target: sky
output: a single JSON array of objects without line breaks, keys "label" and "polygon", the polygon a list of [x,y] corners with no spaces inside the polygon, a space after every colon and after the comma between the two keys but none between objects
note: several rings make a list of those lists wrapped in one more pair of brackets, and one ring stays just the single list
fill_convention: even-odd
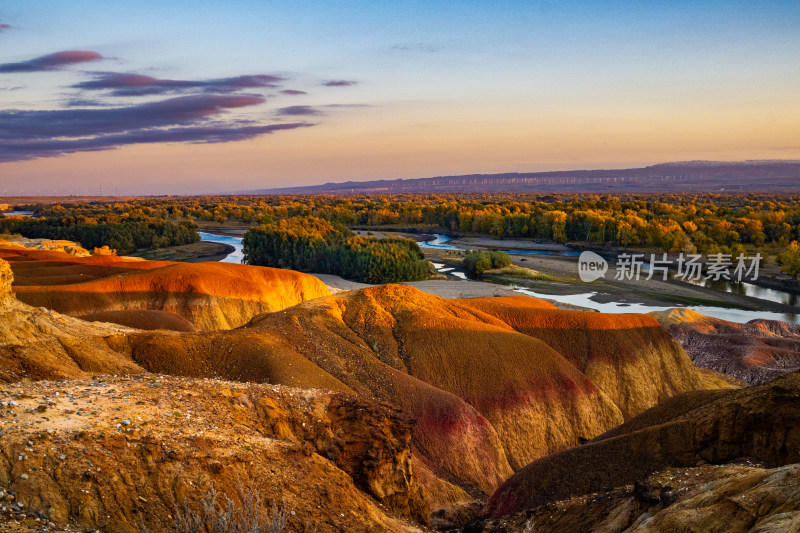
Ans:
[{"label": "sky", "polygon": [[800,159],[800,1],[472,1],[355,1],[253,0],[207,1],[37,0],[0,3],[0,194],[108,194],[198,194],[359,180],[414,178],[460,174],[630,167],[685,160]]}]

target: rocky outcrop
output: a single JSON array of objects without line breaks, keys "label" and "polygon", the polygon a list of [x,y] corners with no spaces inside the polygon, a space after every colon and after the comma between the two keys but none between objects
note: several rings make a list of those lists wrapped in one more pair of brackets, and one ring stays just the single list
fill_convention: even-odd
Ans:
[{"label": "rocky outcrop", "polygon": [[688,309],[672,309],[667,311],[651,313],[676,339],[696,365],[724,373],[749,384],[760,384],[787,373],[800,370],[800,325],[780,321],[759,319],[743,324],[708,317]]},{"label": "rocky outcrop", "polygon": [[84,248],[78,243],[72,241],[62,240],[55,240],[39,238],[26,238],[19,235],[0,235],[0,248],[25,248],[37,250],[41,250],[62,252],[79,257],[87,257],[92,255],[89,251]]},{"label": "rocky outcrop", "polygon": [[225,263],[182,263],[145,261],[113,256],[97,256],[79,258],[56,252],[44,252],[28,250],[0,250],[0,256],[9,260],[17,279],[15,289],[20,300],[36,307],[43,307],[72,316],[83,316],[101,312],[151,310],[165,311],[179,315],[201,330],[228,329],[240,326],[258,314],[277,311],[307,300],[330,294],[324,284],[315,277],[294,271]]},{"label": "rocky outcrop", "polygon": [[667,468],[654,473],[632,485],[553,503],[515,515],[473,523],[468,531],[481,530],[485,533],[583,533],[589,531],[607,533],[642,533],[658,531],[753,532],[787,532],[800,530],[800,465],[795,464],[774,468],[764,468],[745,461],[739,464],[710,465],[688,468]]},{"label": "rocky outcrop", "polygon": [[143,373],[143,369],[132,360],[126,350],[125,335],[131,330],[107,324],[92,324],[41,308],[34,308],[17,301],[10,292],[13,275],[7,262],[0,258],[0,382],[12,382],[22,380],[55,379],[85,377],[92,373],[116,373],[120,374]]},{"label": "rocky outcrop", "polygon": [[690,467],[705,463],[723,464],[746,456],[771,467],[800,463],[800,374],[794,373],[765,384],[734,391],[707,391],[680,396],[666,402],[582,446],[559,452],[533,462],[516,473],[491,496],[487,511],[493,517],[516,513],[560,500],[630,484],[647,477],[650,472],[667,466]]},{"label": "rocky outcrop", "polygon": [[0,258],[0,300],[4,300],[13,297],[12,285],[14,278],[13,271],[8,263]]},{"label": "rocky outcrop", "polygon": [[366,402],[350,395],[279,387],[150,376],[138,379],[115,378],[86,381],[17,385],[0,394],[0,417],[15,420],[14,428],[4,427],[0,436],[0,490],[14,493],[7,505],[44,516],[51,522],[107,531],[134,532],[142,525],[153,531],[169,531],[177,503],[199,511],[202,499],[213,489],[241,504],[240,488],[257,492],[268,515],[273,504],[287,509],[289,532],[418,531],[411,523],[428,521],[424,495],[416,482],[409,445],[412,421],[394,408]]}]

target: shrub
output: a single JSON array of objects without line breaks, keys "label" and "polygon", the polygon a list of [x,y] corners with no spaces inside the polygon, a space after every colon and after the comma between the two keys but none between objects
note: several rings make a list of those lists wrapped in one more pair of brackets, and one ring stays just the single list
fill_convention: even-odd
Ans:
[{"label": "shrub", "polygon": [[[280,533],[286,528],[289,514],[285,508],[274,503],[269,514],[263,507],[263,502],[259,492],[251,487],[245,490],[240,484],[239,493],[241,504],[237,506],[235,502],[224,495],[224,503],[218,501],[218,494],[214,488],[203,498],[200,509],[193,509],[185,499],[182,506],[176,503],[172,515],[173,521],[169,529],[170,533]],[[141,522],[137,527],[138,533],[155,533]]]},{"label": "shrub", "polygon": [[105,245],[101,247],[95,247],[92,252],[93,255],[106,256],[117,256],[117,250],[110,248],[106,245]]},{"label": "shrub", "polygon": [[511,259],[509,255],[505,253],[497,251],[471,251],[463,258],[463,265],[467,275],[473,279],[479,279],[485,271],[499,268],[503,268],[511,265]]}]

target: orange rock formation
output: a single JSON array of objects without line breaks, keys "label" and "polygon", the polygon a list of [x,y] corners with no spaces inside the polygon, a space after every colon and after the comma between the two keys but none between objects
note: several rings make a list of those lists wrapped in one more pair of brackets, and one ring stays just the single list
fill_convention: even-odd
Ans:
[{"label": "orange rock formation", "polygon": [[[315,277],[293,271],[224,263],[184,263],[145,261],[113,256],[96,256],[80,258],[57,252],[46,252],[23,249],[0,249],[0,256],[10,262],[16,278],[15,290],[20,300],[33,306],[43,307],[73,316],[81,316],[110,311],[155,310],[170,312],[182,316],[198,329],[227,329],[240,326],[257,314],[276,311],[304,301],[330,294],[324,284]],[[130,323],[132,319],[128,318],[121,323]]]}]

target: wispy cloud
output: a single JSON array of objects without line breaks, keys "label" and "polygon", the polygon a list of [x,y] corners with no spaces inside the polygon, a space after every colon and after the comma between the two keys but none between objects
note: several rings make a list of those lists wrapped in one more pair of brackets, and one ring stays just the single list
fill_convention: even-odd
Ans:
[{"label": "wispy cloud", "polygon": [[278,115],[287,116],[311,116],[322,115],[323,113],[319,110],[311,106],[299,105],[297,106],[290,106],[279,109],[277,112]]},{"label": "wispy cloud", "polygon": [[73,98],[65,101],[62,105],[66,107],[78,107],[82,108],[91,107],[100,107],[109,106],[109,104],[97,100],[86,98]]},{"label": "wispy cloud", "polygon": [[[280,94],[292,96],[308,94],[303,90],[281,88],[288,79],[280,75],[263,74],[193,80],[165,79],[133,72],[83,71],[84,81],[70,85],[71,93],[62,97],[59,107],[54,109],[0,109],[0,162],[18,161],[57,156],[78,152],[110,150],[128,145],[156,143],[187,143],[198,144],[240,141],[281,131],[316,126],[303,118],[326,115],[321,108],[307,105],[290,106],[270,111],[261,107],[276,89]],[[19,62],[0,64],[0,73],[22,73],[59,70],[69,66],[107,59],[95,51],[67,50]],[[323,84],[332,87],[343,87],[357,84],[347,80],[330,80]],[[150,96],[147,101],[122,100],[118,97]],[[18,91],[26,86],[0,87],[0,91]]]},{"label": "wispy cloud", "polygon": [[7,73],[30,72],[58,70],[70,65],[96,61],[104,59],[102,55],[94,51],[69,50],[55,53],[39,57],[23,62],[0,64],[0,73]]},{"label": "wispy cloud", "polygon": [[356,81],[348,80],[330,80],[323,83],[324,86],[329,87],[343,87],[356,85],[357,83]]},{"label": "wispy cloud", "polygon": [[313,126],[307,123],[291,123],[256,126],[236,127],[181,127],[140,131],[109,135],[103,135],[88,139],[73,139],[69,140],[53,139],[30,141],[16,140],[0,143],[0,162],[17,161],[58,156],[77,152],[110,150],[129,145],[155,143],[189,143],[202,144],[240,141],[275,132]]},{"label": "wispy cloud", "polygon": [[111,90],[110,94],[114,96],[135,96],[164,94],[199,90],[208,92],[227,93],[248,89],[278,87],[280,82],[285,81],[285,78],[272,75],[246,75],[228,78],[205,80],[182,80],[160,79],[140,74],[132,73],[99,72],[94,74],[94,79],[73,85],[72,88],[83,90]]},{"label": "wispy cloud", "polygon": [[11,29],[12,27],[11,25],[3,23],[0,23],[0,33]]},{"label": "wispy cloud", "polygon": [[16,110],[0,111],[0,142],[12,139],[25,139],[55,137],[79,137],[150,128],[189,124],[219,114],[227,109],[257,105],[265,101],[264,97],[252,95],[193,95],[130,106],[104,109],[32,110]]},{"label": "wispy cloud", "polygon": [[350,104],[328,104],[320,107],[331,108],[367,108],[372,106],[368,104],[359,104],[354,103]]},{"label": "wispy cloud", "polygon": [[389,50],[395,52],[410,52],[433,53],[437,52],[441,50],[441,46],[430,43],[418,42],[414,42],[410,43],[401,43],[390,47]]},{"label": "wispy cloud", "polygon": [[106,150],[132,144],[177,142],[190,143],[217,143],[243,140],[278,131],[313,126],[307,123],[275,124],[259,124],[252,121],[223,121],[225,110],[254,106],[264,102],[266,98],[256,95],[235,95],[204,94],[177,97],[165,100],[123,107],[46,110],[0,110],[0,161],[15,161],[55,156],[82,151]]}]

